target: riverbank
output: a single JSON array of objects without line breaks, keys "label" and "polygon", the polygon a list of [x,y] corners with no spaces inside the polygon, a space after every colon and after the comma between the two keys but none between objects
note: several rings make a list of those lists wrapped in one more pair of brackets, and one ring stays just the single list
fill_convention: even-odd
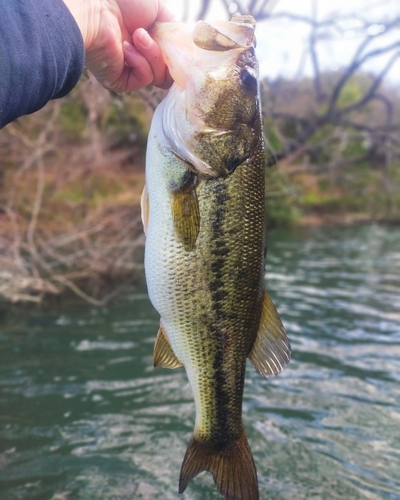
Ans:
[{"label": "riverbank", "polygon": [[[0,214],[0,297],[9,303],[30,304],[54,303],[54,297],[68,297],[72,294],[96,306],[103,305],[132,286],[144,282],[143,262],[144,238],[140,214],[140,198],[144,183],[144,163],[126,147],[103,152],[102,159],[80,164],[70,169],[70,160],[63,147],[54,155],[45,155],[41,164],[27,169],[7,169],[3,181],[11,189],[3,191],[3,209]],[[387,224],[400,224],[400,218],[369,213],[348,211],[345,205],[341,204],[340,193],[336,193],[337,200],[328,197],[318,186],[317,179],[295,179],[287,165],[283,164],[267,170],[267,217],[269,229],[331,225],[342,226],[376,223]]]},{"label": "riverbank", "polygon": [[[89,78],[81,82],[73,92],[64,98],[50,103],[39,112],[21,119],[0,131],[0,146],[2,165],[0,172],[0,297],[10,303],[41,303],[48,298],[72,293],[94,305],[102,305],[126,288],[143,280],[143,254],[144,238],[140,215],[140,198],[144,183],[144,162],[146,142],[153,111],[160,99],[159,93],[151,89],[147,93],[118,96],[112,95]],[[341,154],[347,166],[340,168],[329,160],[338,150],[328,146],[319,156],[311,156],[312,144],[266,169],[266,208],[268,229],[302,226],[365,224],[371,222],[400,224],[400,173],[394,161],[392,166],[363,158],[358,162],[345,156],[355,151],[343,146]],[[265,128],[271,148],[282,146],[280,131],[266,119]],[[364,146],[357,142],[357,152]]]}]

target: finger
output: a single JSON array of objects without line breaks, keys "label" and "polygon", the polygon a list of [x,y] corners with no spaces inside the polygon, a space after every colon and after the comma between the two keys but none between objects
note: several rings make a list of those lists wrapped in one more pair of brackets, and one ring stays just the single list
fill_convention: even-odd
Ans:
[{"label": "finger", "polygon": [[153,71],[147,59],[133,46],[124,40],[123,47],[125,61],[127,65],[124,70],[121,76],[116,83],[120,90],[125,91],[133,91],[152,83],[154,79]]},{"label": "finger", "polygon": [[136,49],[145,57],[149,64],[154,75],[153,84],[157,86],[163,84],[166,78],[166,68],[160,47],[150,36],[144,29],[140,28],[133,33],[133,42]]},{"label": "finger", "polygon": [[168,67],[166,67],[165,74],[165,79],[161,84],[155,85],[158,87],[162,89],[169,89],[173,83],[174,82],[173,79],[170,74],[169,71]]},{"label": "finger", "polygon": [[158,14],[156,20],[157,21],[166,22],[171,21],[175,19],[175,17],[172,11],[167,7],[165,3],[161,2]]}]

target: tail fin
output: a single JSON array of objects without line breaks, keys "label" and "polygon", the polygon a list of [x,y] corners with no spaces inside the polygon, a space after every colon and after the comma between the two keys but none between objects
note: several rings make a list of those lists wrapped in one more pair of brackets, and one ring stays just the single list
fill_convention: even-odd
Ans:
[{"label": "tail fin", "polygon": [[218,490],[225,500],[259,500],[258,485],[256,469],[252,455],[244,430],[241,436],[237,441],[222,450],[217,450],[209,446],[204,444],[192,437],[186,452],[182,465],[179,483],[179,493],[183,493],[189,483],[196,475],[205,470],[211,472]]}]

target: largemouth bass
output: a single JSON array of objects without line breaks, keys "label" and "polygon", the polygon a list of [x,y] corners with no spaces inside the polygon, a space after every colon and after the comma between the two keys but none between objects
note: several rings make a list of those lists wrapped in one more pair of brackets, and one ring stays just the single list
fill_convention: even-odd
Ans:
[{"label": "largemouth bass", "polygon": [[277,375],[290,361],[290,345],[280,318],[264,287],[264,146],[258,87],[258,66],[254,49],[254,19],[250,16],[234,16],[230,22],[197,23],[193,29],[182,23],[157,23],[150,32],[161,48],[166,63],[175,82],[155,113],[149,134],[146,164],[146,184],[142,198],[142,215],[146,234],[145,269],[150,299],[161,318],[154,350],[154,366],[173,368],[184,366],[194,395],[196,411],[195,429],[182,464],[178,492],[183,493],[191,479],[204,470],[211,472],[219,492],[226,500],[255,500],[259,498],[256,469],[242,423],[242,401],[247,357],[264,376]]}]

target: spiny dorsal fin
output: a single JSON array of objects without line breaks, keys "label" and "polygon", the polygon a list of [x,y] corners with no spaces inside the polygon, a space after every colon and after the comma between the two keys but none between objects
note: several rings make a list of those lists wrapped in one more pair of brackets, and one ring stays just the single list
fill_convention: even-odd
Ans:
[{"label": "spiny dorsal fin", "polygon": [[173,369],[183,366],[176,356],[169,342],[168,338],[164,329],[162,325],[160,325],[156,339],[154,347],[153,362],[154,367],[161,367]]},{"label": "spiny dorsal fin", "polygon": [[282,371],[288,364],[290,360],[291,350],[290,344],[283,325],[278,313],[271,299],[265,290],[260,325],[255,342],[249,356],[249,360],[260,373],[265,376],[276,375]]},{"label": "spiny dorsal fin", "polygon": [[185,455],[182,465],[179,483],[179,493],[183,493],[189,483],[196,475],[205,470],[211,472],[218,490],[225,500],[258,500],[259,498],[257,475],[253,457],[247,439],[243,430],[241,437],[226,448],[222,450],[212,448],[212,446],[204,444],[193,437],[190,442]]},{"label": "spiny dorsal fin", "polygon": [[190,172],[186,172],[181,184],[177,187],[174,186],[171,190],[172,202],[172,212],[175,230],[178,238],[184,246],[185,250],[189,251],[193,249],[196,242],[200,227],[200,218],[199,207],[196,190],[196,177]]},{"label": "spiny dorsal fin", "polygon": [[141,204],[141,215],[144,231],[146,235],[147,232],[148,223],[149,217],[149,212],[150,210],[148,193],[146,184],[145,184],[142,192],[140,206]]}]

